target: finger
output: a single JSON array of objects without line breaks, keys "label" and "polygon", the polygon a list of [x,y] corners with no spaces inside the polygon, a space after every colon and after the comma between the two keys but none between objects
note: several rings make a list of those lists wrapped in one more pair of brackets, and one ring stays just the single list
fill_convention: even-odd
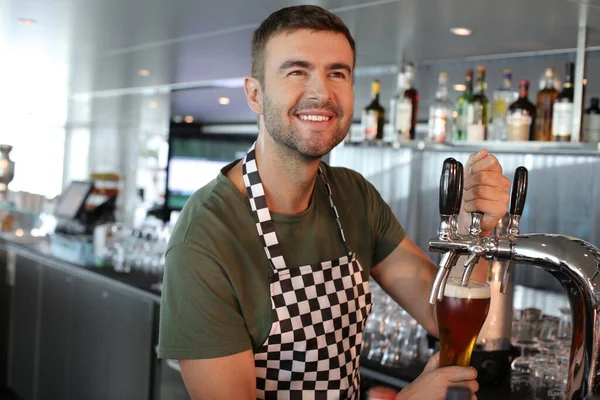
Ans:
[{"label": "finger", "polygon": [[510,179],[503,175],[497,171],[482,171],[472,174],[466,174],[464,181],[464,190],[467,190],[475,186],[480,186],[478,185],[487,186],[500,187],[506,190],[510,189]]},{"label": "finger", "polygon": [[431,372],[435,370],[439,367],[439,352],[437,352],[430,357],[425,367],[424,368],[423,373],[426,373]]},{"label": "finger", "polygon": [[487,199],[477,198],[464,202],[463,207],[464,212],[469,213],[475,212],[479,211],[491,217],[501,217],[505,215],[507,211],[507,195],[502,195],[495,199]]},{"label": "finger", "polygon": [[489,153],[486,149],[483,149],[476,153],[472,153],[467,161],[466,168],[467,166],[466,171],[468,171],[471,166],[478,161],[486,157]]},{"label": "finger", "polygon": [[497,171],[502,173],[502,168],[499,162],[495,156],[488,154],[487,156],[477,160],[471,164],[467,170],[470,174],[474,174],[478,172],[487,170],[488,171]]},{"label": "finger", "polygon": [[463,192],[463,202],[466,203],[481,200],[494,201],[502,203],[507,204],[510,196],[508,190],[503,190],[502,188],[496,187],[479,185],[472,188]]},{"label": "finger", "polygon": [[451,366],[439,369],[440,373],[445,374],[445,378],[450,382],[467,384],[470,381],[474,381],[477,376],[477,372],[475,368],[471,367],[465,367]]}]

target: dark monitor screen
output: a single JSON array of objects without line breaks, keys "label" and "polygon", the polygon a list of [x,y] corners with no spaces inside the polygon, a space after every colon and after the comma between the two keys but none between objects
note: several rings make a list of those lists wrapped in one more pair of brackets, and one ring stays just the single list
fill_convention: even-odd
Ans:
[{"label": "dark monitor screen", "polygon": [[93,187],[92,181],[73,181],[63,192],[60,197],[60,199],[54,211],[54,215],[61,218],[70,219],[75,219],[83,209],[87,198]]}]

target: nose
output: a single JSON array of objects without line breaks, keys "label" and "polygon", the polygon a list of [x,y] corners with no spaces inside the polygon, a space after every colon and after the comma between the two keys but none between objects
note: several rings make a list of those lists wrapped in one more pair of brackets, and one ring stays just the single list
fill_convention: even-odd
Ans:
[{"label": "nose", "polygon": [[308,82],[308,96],[311,100],[315,100],[321,103],[325,103],[331,99],[331,92],[327,78],[327,77],[322,74],[316,73],[312,74],[311,78]]}]

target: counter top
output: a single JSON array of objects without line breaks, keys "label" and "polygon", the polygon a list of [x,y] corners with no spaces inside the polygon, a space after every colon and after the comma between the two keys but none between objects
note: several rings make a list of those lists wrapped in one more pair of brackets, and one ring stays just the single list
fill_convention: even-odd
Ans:
[{"label": "counter top", "polygon": [[0,245],[24,257],[29,258],[44,265],[91,278],[116,286],[124,290],[135,293],[140,296],[149,297],[156,302],[160,302],[161,293],[159,289],[160,278],[158,275],[134,269],[127,273],[122,273],[114,271],[111,267],[99,267],[91,265],[86,265],[83,261],[80,263],[75,263],[65,258],[61,258],[59,254],[52,250],[48,238],[42,238],[26,240],[16,238],[14,239],[4,234],[0,234]]}]

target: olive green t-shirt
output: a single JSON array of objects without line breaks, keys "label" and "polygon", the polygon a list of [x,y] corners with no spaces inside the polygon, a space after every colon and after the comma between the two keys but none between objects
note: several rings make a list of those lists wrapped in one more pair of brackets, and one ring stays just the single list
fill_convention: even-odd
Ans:
[{"label": "olive green t-shirt", "polygon": [[[232,163],[223,169],[218,177],[192,195],[184,207],[174,228],[167,250],[160,315],[159,357],[171,359],[197,359],[221,357],[252,349],[256,351],[265,341],[270,331],[273,319],[269,290],[271,267],[256,229],[256,224],[248,201],[230,179],[224,175],[236,163]],[[321,167],[330,186],[347,242],[364,269],[364,278],[368,279],[371,267],[383,260],[397,247],[405,236],[405,232],[390,209],[373,186],[357,172],[321,163]],[[293,268],[335,259],[346,255],[323,180],[318,178],[309,207],[304,213],[297,215],[271,214],[287,267]]]}]

